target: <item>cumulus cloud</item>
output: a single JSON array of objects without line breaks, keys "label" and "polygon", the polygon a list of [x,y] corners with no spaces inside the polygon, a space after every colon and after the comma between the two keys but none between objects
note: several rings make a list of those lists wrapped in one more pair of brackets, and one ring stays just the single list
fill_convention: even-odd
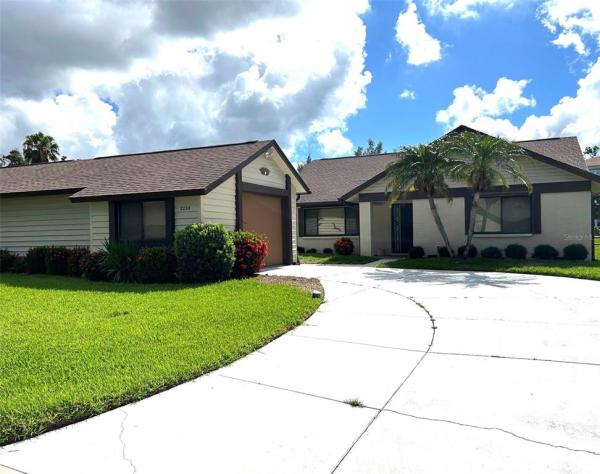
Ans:
[{"label": "cumulus cloud", "polygon": [[351,141],[345,137],[339,129],[329,131],[325,131],[317,136],[317,140],[322,147],[325,155],[338,156],[350,154],[353,150],[353,145]]},{"label": "cumulus cloud", "polygon": [[411,100],[415,100],[416,96],[415,92],[413,90],[405,89],[399,94],[399,97],[402,99]]},{"label": "cumulus cloud", "polygon": [[600,2],[596,0],[545,0],[538,9],[538,16],[546,28],[551,32],[559,36],[552,42],[559,46],[567,48],[573,46],[579,55],[589,55],[589,49],[585,46],[586,41],[591,41],[596,49],[600,44]]},{"label": "cumulus cloud", "polygon": [[[436,119],[450,128],[460,123],[471,126],[482,131],[512,139],[519,140],[565,136],[577,136],[583,147],[596,144],[600,135],[600,121],[597,114],[600,109],[600,58],[590,68],[586,75],[578,81],[578,88],[575,96],[565,96],[545,115],[531,115],[526,118],[521,126],[514,125],[505,115],[523,106],[532,105],[533,99],[528,99],[519,92],[515,94],[501,107],[483,107],[484,100],[495,93],[488,93],[472,86],[465,86],[454,90],[454,100],[448,108],[438,112]],[[522,87],[512,84],[513,92],[522,91]],[[514,83],[523,83],[523,81],[510,81]],[[490,102],[496,102],[496,98]]]},{"label": "cumulus cloud", "polygon": [[425,26],[418,16],[416,4],[411,0],[407,1],[407,9],[399,14],[396,24],[395,31],[396,39],[400,45],[406,49],[408,53],[407,63],[413,65],[423,65],[437,61],[441,58],[441,46],[440,41],[430,35],[426,30]]},{"label": "cumulus cloud", "polygon": [[506,8],[511,8],[516,2],[516,0],[426,0],[424,3],[430,14],[440,14],[446,17],[458,17],[463,19],[472,18],[478,18],[480,9],[487,6],[500,6]]},{"label": "cumulus cloud", "polygon": [[[248,2],[78,2],[52,5],[53,24],[37,41],[54,45],[46,58],[29,75],[26,63],[35,64],[39,54],[28,40],[21,46],[2,50],[2,81],[0,140],[6,148],[19,145],[26,134],[41,130],[52,134],[70,157],[85,158],[114,151],[128,152],[202,145],[259,138],[276,138],[285,150],[293,153],[296,146],[314,136],[329,147],[337,136],[340,148],[347,118],[366,105],[366,88],[372,77],[365,69],[365,26],[360,16],[369,8],[366,0],[321,2],[313,1],[257,2],[254,10]],[[5,29],[6,16],[3,3],[2,27],[3,43],[18,44],[20,32],[35,28],[36,20],[30,13],[32,6],[22,2],[11,4],[10,18],[21,26]],[[56,123],[77,121],[85,117],[80,129]],[[121,18],[125,18],[128,30],[120,30]],[[61,53],[62,43],[70,48]]]}]

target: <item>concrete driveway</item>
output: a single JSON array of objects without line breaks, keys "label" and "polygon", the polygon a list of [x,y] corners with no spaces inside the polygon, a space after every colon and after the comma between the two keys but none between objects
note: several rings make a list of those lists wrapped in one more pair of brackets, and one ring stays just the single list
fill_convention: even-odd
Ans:
[{"label": "concrete driveway", "polygon": [[[156,396],[22,443],[0,448],[0,464],[31,474],[44,473],[333,473],[585,473],[600,472],[600,282],[522,275],[385,270],[363,267],[305,265],[278,269],[270,273],[321,277],[327,296],[319,311],[302,326],[234,364]],[[344,401],[358,399],[366,407],[354,409]]]}]

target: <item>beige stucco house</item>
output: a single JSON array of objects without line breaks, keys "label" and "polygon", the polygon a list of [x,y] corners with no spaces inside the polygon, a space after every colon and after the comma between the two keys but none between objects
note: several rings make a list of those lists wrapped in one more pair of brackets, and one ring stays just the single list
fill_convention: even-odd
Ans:
[{"label": "beige stucco house", "polygon": [[260,232],[268,237],[270,249],[268,264],[292,263],[297,260],[296,241],[296,197],[310,191],[274,139],[208,147],[114,156],[0,169],[0,248],[22,254],[31,247],[51,245],[100,249],[107,239],[138,241],[146,245],[171,244],[175,231],[195,222],[221,223],[229,230],[242,229]]},{"label": "beige stucco house", "polygon": [[[362,255],[387,255],[404,254],[413,246],[422,246],[428,254],[434,254],[443,243],[432,217],[427,198],[418,192],[409,193],[404,199],[389,206],[386,191],[386,165],[399,158],[395,153],[378,155],[314,160],[302,170],[301,175],[311,189],[311,194],[301,196],[298,201],[298,245],[306,249],[315,249],[319,252],[326,248],[333,248],[334,241],[344,236],[353,240],[356,251]],[[507,190],[499,186],[482,196],[483,213],[478,216],[473,244],[480,249],[491,246],[503,249],[510,243],[523,244],[531,253],[538,244],[550,244],[560,251],[570,243],[582,243],[593,259],[592,228],[592,194],[600,194],[600,177],[588,171],[577,138],[568,137],[517,142],[530,154],[530,159],[523,166],[533,188],[530,194],[524,186],[515,184]],[[457,247],[465,243],[471,193],[463,182],[449,182],[453,198],[449,203],[444,197],[435,200],[453,246]],[[473,129],[458,127],[454,132]]]}]

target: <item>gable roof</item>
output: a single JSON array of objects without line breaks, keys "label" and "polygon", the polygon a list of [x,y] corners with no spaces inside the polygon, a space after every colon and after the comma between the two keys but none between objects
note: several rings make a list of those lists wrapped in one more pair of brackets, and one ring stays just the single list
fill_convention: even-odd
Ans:
[{"label": "gable roof", "polygon": [[300,174],[310,184],[311,194],[301,196],[299,204],[320,203],[335,203],[347,193],[385,171],[387,165],[397,159],[397,153],[388,153],[384,154],[319,159],[312,161],[303,168]]},{"label": "gable roof", "polygon": [[[387,154],[352,157],[322,159],[313,161],[302,170],[301,175],[310,184],[312,195],[302,196],[299,201],[301,205],[338,203],[347,199],[384,177],[386,165],[398,158],[398,153],[387,153]],[[600,182],[600,177],[589,172],[578,141],[576,137],[552,138],[514,142],[527,150],[532,158],[570,172],[590,180]],[[469,131],[485,135],[484,133],[464,125],[460,125],[443,136]]]},{"label": "gable roof", "polygon": [[90,160],[79,160],[49,163],[0,169],[0,195],[13,195],[55,192],[72,192],[71,201],[83,201],[104,199],[126,195],[149,196],[163,193],[180,194],[206,194],[270,148],[274,146],[281,155],[293,174],[308,192],[308,188],[274,140],[266,140],[205,147],[101,157]]}]

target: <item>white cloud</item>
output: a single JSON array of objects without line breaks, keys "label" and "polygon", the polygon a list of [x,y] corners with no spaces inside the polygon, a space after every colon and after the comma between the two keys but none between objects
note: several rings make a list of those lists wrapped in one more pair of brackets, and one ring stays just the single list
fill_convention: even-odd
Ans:
[{"label": "white cloud", "polygon": [[421,21],[417,13],[417,7],[413,0],[407,1],[407,9],[399,14],[396,24],[396,39],[400,45],[404,47],[408,53],[407,63],[413,65],[422,65],[437,61],[441,58],[441,46],[440,41],[430,35],[426,30],[425,26]]},{"label": "white cloud", "polygon": [[416,96],[415,92],[413,90],[405,89],[399,94],[400,99],[415,100]]},{"label": "white cloud", "polygon": [[473,124],[484,119],[510,114],[522,107],[535,106],[535,99],[526,97],[522,94],[529,81],[527,80],[513,80],[503,77],[498,80],[496,86],[492,92],[487,92],[482,88],[472,85],[467,85],[454,89],[453,93],[454,97],[453,101],[446,109],[438,111],[436,115],[436,120],[452,128],[460,124]]},{"label": "white cloud", "polygon": [[[263,8],[261,1],[249,16],[246,2],[159,2],[151,3],[99,1],[52,4],[47,13],[53,15],[52,28],[42,28],[33,41],[23,38],[22,31],[36,31],[38,22],[30,14],[32,5],[26,2],[11,3],[10,16],[2,15],[2,44],[20,44],[20,48],[2,50],[2,95],[0,99],[0,140],[6,149],[19,145],[26,134],[40,130],[53,135],[69,157],[85,158],[113,151],[128,152],[202,145],[252,139],[275,138],[289,153],[312,136],[343,136],[347,119],[366,105],[366,88],[372,77],[365,69],[365,26],[360,16],[368,10],[367,0],[321,2],[311,1],[272,1],[273,8]],[[65,55],[59,48],[51,48],[44,59],[36,44],[70,45]],[[130,23],[128,31],[119,33],[122,18],[133,18],[138,13],[138,21]],[[28,75],[17,67],[37,64],[41,64]],[[117,113],[101,99],[109,99],[118,106]],[[106,42],[105,51],[99,51],[98,41]],[[8,28],[9,20],[20,28]],[[80,121],[81,129],[69,125]],[[114,18],[114,29],[106,17]]]},{"label": "white cloud", "polygon": [[[446,109],[438,112],[436,119],[440,122],[444,123],[450,128],[460,123],[471,126],[482,131],[518,140],[555,137],[560,136],[577,136],[582,146],[597,144],[600,136],[600,121],[597,114],[600,109],[600,58],[590,68],[585,76],[578,81],[578,89],[575,96],[565,96],[545,115],[529,115],[520,127],[515,125],[503,115],[508,114],[532,100],[519,95],[511,99],[512,106],[499,109],[488,109],[481,105],[481,95],[475,94],[475,99],[464,99],[463,94],[469,98],[468,88],[473,90],[473,86],[465,86],[461,88],[455,89],[455,98],[452,104]],[[483,91],[484,96],[490,96]]]},{"label": "white cloud", "polygon": [[331,156],[338,156],[350,154],[353,150],[353,145],[351,141],[345,137],[339,129],[332,130],[323,132],[317,136],[317,141],[322,147],[324,154]]},{"label": "white cloud", "polygon": [[458,17],[463,19],[472,18],[478,18],[480,9],[487,6],[500,6],[506,8],[511,8],[516,2],[516,0],[426,0],[424,3],[430,14],[440,14],[446,17]]},{"label": "white cloud", "polygon": [[538,9],[538,16],[546,28],[551,32],[559,36],[552,42],[559,46],[567,48],[573,46],[579,55],[589,55],[589,50],[584,43],[588,40],[594,43],[596,49],[600,44],[600,1],[596,0],[545,0]]}]

